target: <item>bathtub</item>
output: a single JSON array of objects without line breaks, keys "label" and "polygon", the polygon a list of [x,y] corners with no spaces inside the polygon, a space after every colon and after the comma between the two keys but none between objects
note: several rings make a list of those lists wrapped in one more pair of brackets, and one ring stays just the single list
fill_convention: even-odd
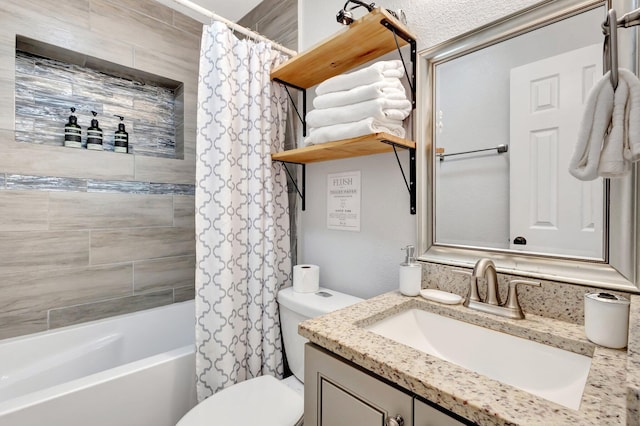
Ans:
[{"label": "bathtub", "polygon": [[173,426],[196,402],[195,388],[194,301],[189,301],[98,321],[0,341],[0,426]]}]

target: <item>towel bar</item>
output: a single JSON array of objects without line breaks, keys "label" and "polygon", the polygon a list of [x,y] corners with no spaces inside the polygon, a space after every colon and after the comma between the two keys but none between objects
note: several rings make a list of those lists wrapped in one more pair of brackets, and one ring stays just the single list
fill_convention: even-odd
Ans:
[{"label": "towel bar", "polygon": [[624,28],[640,25],[640,7],[624,15],[620,19],[616,19],[616,12],[613,8],[608,11],[606,20],[602,24],[603,35],[605,35],[603,47],[604,72],[611,71],[610,79],[614,90],[617,88],[619,78],[618,73],[618,51],[617,28],[621,27]]}]

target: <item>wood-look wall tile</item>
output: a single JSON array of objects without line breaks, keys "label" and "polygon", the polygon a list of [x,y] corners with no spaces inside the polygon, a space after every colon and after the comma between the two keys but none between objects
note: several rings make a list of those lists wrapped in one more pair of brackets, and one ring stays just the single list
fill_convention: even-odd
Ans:
[{"label": "wood-look wall tile", "polygon": [[161,288],[172,288],[189,286],[193,287],[195,282],[195,256],[178,257],[166,258],[134,262],[134,292],[138,293]]},{"label": "wood-look wall tile", "polygon": [[135,47],[134,52],[134,65],[136,69],[155,74],[181,82],[197,80],[199,64],[199,59],[194,52],[199,51],[199,41],[191,51],[191,56],[187,58],[181,58],[177,57],[144,47]]},{"label": "wood-look wall tile", "polygon": [[0,129],[10,131],[15,131],[15,82],[11,80],[0,78]]},{"label": "wood-look wall tile", "polygon": [[108,0],[109,2],[121,7],[127,8],[170,25],[173,25],[173,9],[154,1],[144,0]]},{"label": "wood-look wall tile", "polygon": [[111,37],[117,33],[120,40],[128,40],[137,46],[142,47],[154,52],[163,52],[165,56],[173,57],[187,61],[192,61],[194,46],[198,46],[200,41],[198,37],[177,29],[170,25],[161,24],[156,20],[134,11],[105,1],[95,1],[91,3],[90,24],[92,31],[107,37]]},{"label": "wood-look wall tile", "polygon": [[177,11],[174,11],[173,25],[177,28],[190,33],[200,38],[202,34],[203,24],[196,20]]},{"label": "wood-look wall tile", "polygon": [[106,37],[102,34],[97,34],[87,29],[79,27],[56,20],[47,18],[36,14],[30,21],[30,25],[24,25],[24,22],[18,19],[13,15],[4,11],[0,10],[0,21],[4,25],[0,32],[6,36],[14,37],[18,35],[72,51],[128,67],[133,67],[133,45],[125,39],[119,38],[115,32],[111,37]]},{"label": "wood-look wall tile", "polygon": [[57,308],[132,294],[133,282],[133,265],[129,263],[96,267],[74,268],[33,272],[29,271],[11,274],[1,275],[0,284],[0,310],[2,314],[20,313],[26,311],[45,311],[53,308]]},{"label": "wood-look wall tile", "polygon": [[44,21],[48,26],[55,27],[59,27],[62,22],[73,26],[85,28],[89,28],[89,0],[77,0],[71,1],[53,2],[49,0],[33,0],[26,2],[22,0],[5,0],[0,3],[0,10],[7,12],[14,16],[14,20],[18,20],[27,26],[32,25],[36,21]]},{"label": "wood-look wall tile", "polygon": [[59,309],[54,309],[49,311],[49,328],[56,328],[110,317],[166,305],[173,303],[173,289],[167,289],[160,291],[102,301],[88,304],[72,306]]},{"label": "wood-look wall tile", "polygon": [[136,227],[169,226],[173,225],[173,201],[171,195],[149,195],[106,193],[84,193],[61,192],[50,194],[49,213],[50,230],[71,229],[129,228]]},{"label": "wood-look wall tile", "polygon": [[0,131],[0,170],[10,173],[30,175],[106,179],[115,179],[132,180],[134,176],[134,156],[110,152],[104,152],[34,144],[28,143],[21,143],[13,141],[13,132]]},{"label": "wood-look wall tile", "polygon": [[174,195],[174,226],[179,227],[184,227],[195,228],[195,196]]},{"label": "wood-look wall tile", "polygon": [[0,191],[0,231],[30,231],[47,230],[48,226],[47,213],[49,200],[47,192],[29,191]]},{"label": "wood-look wall tile", "polygon": [[114,230],[99,230],[91,232],[91,264],[100,264],[179,256],[190,256],[195,255],[195,241],[193,229],[186,228],[158,227],[156,228],[137,228]]},{"label": "wood-look wall tile", "polygon": [[2,339],[24,335],[44,331],[48,329],[47,311],[26,311],[19,313],[11,313],[7,314],[0,311],[0,339]]},{"label": "wood-look wall tile", "polygon": [[187,286],[189,287],[174,288],[174,303],[195,299],[195,290],[194,286]]},{"label": "wood-look wall tile", "polygon": [[2,231],[0,235],[0,273],[5,274],[26,271],[37,271],[84,266],[89,265],[89,246],[90,240],[88,231],[70,231],[44,232],[30,231],[20,232]]},{"label": "wood-look wall tile", "polygon": [[282,45],[293,50],[297,50],[297,19],[298,7],[297,0],[264,0],[237,22],[241,25],[251,28]]},{"label": "wood-look wall tile", "polygon": [[186,184],[195,185],[195,160],[186,159],[184,160],[160,158],[145,156],[135,156],[135,179],[142,181]]},{"label": "wood-look wall tile", "polygon": [[184,93],[184,141],[184,159],[190,159],[196,157],[197,111],[197,87],[189,86],[189,90]]}]

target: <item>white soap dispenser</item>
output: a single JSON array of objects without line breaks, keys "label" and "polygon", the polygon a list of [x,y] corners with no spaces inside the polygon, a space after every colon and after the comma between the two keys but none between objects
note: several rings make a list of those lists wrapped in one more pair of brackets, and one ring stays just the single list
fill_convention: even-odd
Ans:
[{"label": "white soap dispenser", "polygon": [[409,245],[401,250],[406,250],[406,257],[405,262],[400,264],[399,281],[399,289],[402,294],[408,296],[416,296],[420,293],[422,277],[422,267],[415,259],[415,248],[413,245]]}]

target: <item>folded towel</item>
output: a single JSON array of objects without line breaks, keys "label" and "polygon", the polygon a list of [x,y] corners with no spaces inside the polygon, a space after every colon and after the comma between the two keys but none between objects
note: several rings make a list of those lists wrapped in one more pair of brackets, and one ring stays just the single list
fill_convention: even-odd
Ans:
[{"label": "folded towel", "polygon": [[362,86],[359,86],[349,90],[328,93],[318,96],[313,100],[313,104],[316,109],[337,107],[346,105],[355,104],[364,101],[383,97],[389,99],[407,99],[404,87],[398,78],[386,78],[381,81]]},{"label": "folded towel", "polygon": [[348,90],[357,87],[370,84],[377,82],[382,81],[386,78],[401,78],[404,74],[402,61],[398,60],[392,60],[390,61],[379,61],[365,68],[346,74],[339,75],[326,80],[318,85],[316,89],[316,95],[322,95],[328,93]]},{"label": "folded towel", "polygon": [[605,135],[600,154],[600,158],[597,171],[600,177],[614,178],[623,176],[629,172],[631,168],[631,163],[625,156],[625,151],[629,151],[627,134],[628,136],[627,128],[625,122],[625,114],[626,106],[629,100],[629,86],[620,72],[619,82],[613,96],[613,108],[609,119],[610,123],[609,130]]},{"label": "folded towel", "polygon": [[628,99],[625,105],[624,128],[626,132],[623,139],[626,141],[624,154],[625,158],[633,162],[640,160],[640,80],[631,72],[625,69],[620,69],[619,72],[620,79],[629,85],[629,94]]},{"label": "folded towel", "polygon": [[578,134],[578,140],[569,165],[569,172],[578,179],[586,181],[595,179],[599,176],[606,177],[621,177],[630,170],[629,160],[636,161],[640,158],[640,83],[633,73],[624,69],[619,69],[619,81],[617,89],[614,91],[610,81],[610,72],[606,73],[594,86],[588,96]]},{"label": "folded towel", "polygon": [[372,119],[374,118],[367,118],[357,122],[345,123],[310,129],[310,135],[304,140],[305,146],[340,140],[353,138],[373,133],[385,132],[399,137],[404,138],[405,134],[405,130],[402,126],[402,122],[388,122]]},{"label": "folded towel", "polygon": [[370,117],[382,121],[403,121],[411,112],[412,106],[410,101],[406,100],[397,100],[381,98],[377,98],[354,104],[332,108],[311,110],[307,115],[306,119],[308,126],[315,128],[343,123],[355,122]]}]

